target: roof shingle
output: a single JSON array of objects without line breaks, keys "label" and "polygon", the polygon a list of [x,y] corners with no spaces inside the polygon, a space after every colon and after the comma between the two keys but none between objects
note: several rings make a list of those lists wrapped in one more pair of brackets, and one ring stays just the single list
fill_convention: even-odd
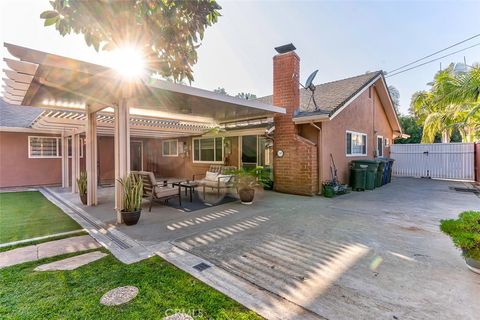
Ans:
[{"label": "roof shingle", "polygon": [[39,108],[23,106],[13,106],[8,104],[0,98],[0,127],[10,127],[25,128],[29,128],[32,122],[42,113],[43,109]]},{"label": "roof shingle", "polygon": [[[365,87],[369,83],[378,76],[382,74],[382,71],[378,71],[374,72],[371,72],[361,75],[322,84],[316,86],[315,93],[315,100],[319,110],[315,110],[315,106],[312,99],[311,90],[300,88],[300,104],[299,108],[295,114],[295,117],[299,117],[320,114],[327,114],[331,115]],[[257,99],[262,102],[272,104],[274,99],[271,95]]]}]

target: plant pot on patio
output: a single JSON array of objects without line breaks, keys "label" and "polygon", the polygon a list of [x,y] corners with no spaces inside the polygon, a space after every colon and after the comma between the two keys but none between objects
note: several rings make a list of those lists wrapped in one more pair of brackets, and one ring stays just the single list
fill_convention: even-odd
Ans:
[{"label": "plant pot on patio", "polygon": [[136,211],[132,212],[127,212],[122,210],[121,213],[122,219],[126,225],[130,226],[133,225],[137,224],[140,218],[141,214],[141,210]]},{"label": "plant pot on patio", "polygon": [[230,171],[229,173],[234,175],[234,179],[233,182],[238,191],[241,202],[248,205],[253,203],[255,192],[255,187],[263,187],[266,180],[266,176],[264,172],[263,167],[259,166],[251,169],[242,168]]},{"label": "plant pot on patio", "polygon": [[255,194],[255,189],[253,188],[249,189],[243,189],[239,190],[239,196],[242,204],[246,204],[248,205],[253,203],[254,196]]},{"label": "plant pot on patio", "polygon": [[124,222],[128,226],[137,224],[140,218],[141,212],[142,201],[143,191],[143,182],[141,177],[135,174],[131,174],[124,179],[118,179],[118,180],[122,186],[123,192],[123,210],[121,210],[121,215]]},{"label": "plant pot on patio", "polygon": [[460,214],[458,219],[441,220],[440,229],[452,238],[454,245],[462,250],[467,266],[470,270],[480,275],[480,211],[465,211]]},{"label": "plant pot on patio", "polygon": [[83,205],[87,205],[87,195],[85,192],[84,194],[80,194],[80,198]]}]

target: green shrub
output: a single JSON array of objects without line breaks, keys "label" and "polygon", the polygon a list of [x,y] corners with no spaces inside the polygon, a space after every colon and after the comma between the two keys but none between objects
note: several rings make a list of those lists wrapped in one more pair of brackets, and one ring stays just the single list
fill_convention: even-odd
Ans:
[{"label": "green shrub", "polygon": [[460,214],[458,219],[442,220],[440,226],[441,231],[445,233],[451,237],[455,246],[462,249],[464,256],[474,259],[480,260],[480,211],[465,211]]},{"label": "green shrub", "polygon": [[117,179],[122,186],[123,190],[123,212],[133,212],[141,210],[142,203],[143,187],[143,183],[142,179],[138,176],[134,174],[130,174],[124,179]]}]

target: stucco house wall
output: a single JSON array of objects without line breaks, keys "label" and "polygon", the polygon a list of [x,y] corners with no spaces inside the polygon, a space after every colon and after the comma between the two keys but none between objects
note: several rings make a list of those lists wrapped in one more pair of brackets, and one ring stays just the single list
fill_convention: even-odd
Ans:
[{"label": "stucco house wall", "polygon": [[[330,168],[331,164],[330,154],[332,154],[337,168],[337,174],[341,183],[349,183],[349,165],[352,160],[363,159],[373,159],[376,155],[376,140],[378,136],[387,137],[392,144],[393,136],[393,131],[386,116],[384,108],[374,86],[366,90],[332,120],[321,123],[322,131],[322,139],[321,143],[322,153],[322,160],[321,169],[322,181],[331,180],[331,172]],[[346,130],[367,134],[367,156],[346,156]],[[389,149],[383,145],[384,156],[389,156]]]},{"label": "stucco house wall", "polygon": [[0,187],[36,186],[37,185],[57,185],[61,183],[61,158],[28,158],[28,136],[53,136],[58,137],[58,135],[54,135],[13,132],[0,132]]}]

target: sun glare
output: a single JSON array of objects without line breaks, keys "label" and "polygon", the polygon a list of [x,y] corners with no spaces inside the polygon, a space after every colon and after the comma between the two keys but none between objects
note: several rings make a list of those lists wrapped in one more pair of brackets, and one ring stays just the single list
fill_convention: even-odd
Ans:
[{"label": "sun glare", "polygon": [[115,50],[111,52],[110,60],[109,62],[112,68],[118,71],[123,77],[128,79],[139,78],[146,73],[146,64],[144,56],[141,50],[133,47],[124,47]]}]

